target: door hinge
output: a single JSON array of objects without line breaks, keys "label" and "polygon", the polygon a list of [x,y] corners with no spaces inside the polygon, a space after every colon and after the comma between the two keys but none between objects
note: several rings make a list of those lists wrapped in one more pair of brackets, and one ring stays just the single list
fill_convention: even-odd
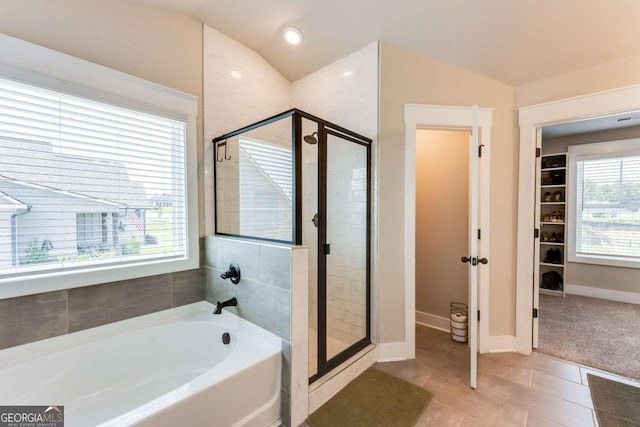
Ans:
[{"label": "door hinge", "polygon": [[537,308],[533,308],[533,318],[538,318],[538,310]]},{"label": "door hinge", "polygon": [[481,238],[481,229],[478,229],[477,235],[477,239],[480,240]]},{"label": "door hinge", "polygon": [[541,157],[541,149],[540,147],[536,147],[536,158]]},{"label": "door hinge", "polygon": [[480,321],[480,312],[478,309],[477,314],[477,320]]},{"label": "door hinge", "polygon": [[539,229],[535,228],[537,229],[534,229],[534,238],[539,238]]},{"label": "door hinge", "polygon": [[331,251],[330,244],[326,243],[328,244],[324,244],[324,254],[328,254],[327,255],[331,253]]}]

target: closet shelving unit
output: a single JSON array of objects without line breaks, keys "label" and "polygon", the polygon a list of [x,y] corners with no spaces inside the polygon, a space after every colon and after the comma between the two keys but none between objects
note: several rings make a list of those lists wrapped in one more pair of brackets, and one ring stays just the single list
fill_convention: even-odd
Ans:
[{"label": "closet shelving unit", "polygon": [[[567,185],[567,152],[541,155],[538,180],[539,185],[536,203],[536,212],[538,235],[538,248],[536,259],[539,271],[537,279],[540,285],[539,289],[541,293],[564,296],[564,287],[566,252],[566,207]],[[542,287],[543,273],[556,270],[562,277],[563,285],[559,290],[546,289]]]}]

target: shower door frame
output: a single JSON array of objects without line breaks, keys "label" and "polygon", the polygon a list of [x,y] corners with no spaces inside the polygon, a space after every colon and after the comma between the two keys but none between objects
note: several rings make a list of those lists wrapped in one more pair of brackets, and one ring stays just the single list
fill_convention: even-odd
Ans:
[{"label": "shower door frame", "polygon": [[[214,235],[261,241],[300,245],[303,244],[302,209],[302,145],[303,141],[302,128],[302,118],[306,119],[318,124],[318,209],[319,213],[318,236],[318,319],[317,372],[308,379],[310,384],[323,376],[371,344],[371,270],[372,163],[372,140],[357,133],[300,110],[294,108],[212,139],[214,146],[236,136],[283,119],[292,117],[292,166],[293,170],[292,231],[292,241],[258,237],[220,231],[218,227],[217,170],[216,158],[213,159],[214,197]],[[364,337],[330,359],[326,360],[326,343],[327,339],[326,316],[326,256],[325,251],[327,224],[326,218],[327,202],[327,139],[329,135],[366,147],[366,255],[365,290],[366,320]],[[212,149],[213,155],[216,156],[216,150]]]},{"label": "shower door frame", "polygon": [[[318,236],[318,280],[317,321],[318,325],[317,340],[317,362],[316,373],[309,378],[309,384],[311,384],[371,344],[371,255],[372,167],[371,163],[372,155],[372,140],[318,118],[302,113],[301,116],[318,123],[318,209],[319,213]],[[327,256],[326,245],[330,243],[327,239],[327,186],[328,180],[327,171],[328,135],[366,147],[366,240],[365,305],[366,309],[365,336],[328,360],[327,361]],[[296,143],[302,141],[302,137],[296,139]],[[302,152],[301,147],[295,151]]]},{"label": "shower door frame", "polygon": [[[228,133],[212,139],[211,143],[215,146],[212,151],[213,159],[213,165],[214,219],[213,223],[214,227],[214,235],[219,236],[254,240],[258,241],[300,245],[302,244],[302,225],[300,220],[302,211],[301,200],[301,185],[299,180],[301,179],[301,146],[299,142],[301,139],[301,120],[299,114],[304,112],[296,109],[291,109]],[[250,131],[287,118],[292,117],[292,173],[293,197],[291,209],[292,211],[292,236],[291,240],[281,240],[234,233],[223,232],[219,230],[218,223],[218,218],[217,159],[217,149],[215,148],[218,143],[226,142],[227,139],[238,136]]]}]

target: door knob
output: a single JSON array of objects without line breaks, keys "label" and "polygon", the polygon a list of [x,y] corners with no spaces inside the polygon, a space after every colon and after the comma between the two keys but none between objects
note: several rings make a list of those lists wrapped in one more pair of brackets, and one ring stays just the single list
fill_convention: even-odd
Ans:
[{"label": "door knob", "polygon": [[462,257],[461,258],[461,262],[464,263],[469,263],[474,266],[475,266],[479,263],[487,265],[488,261],[485,257],[480,259],[473,257],[468,257],[464,256]]}]

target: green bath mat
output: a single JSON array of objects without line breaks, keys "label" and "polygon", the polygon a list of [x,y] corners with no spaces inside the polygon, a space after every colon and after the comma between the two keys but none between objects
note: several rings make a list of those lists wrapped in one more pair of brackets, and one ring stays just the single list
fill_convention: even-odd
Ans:
[{"label": "green bath mat", "polygon": [[599,423],[601,427],[613,427],[640,426],[640,388],[621,383],[589,374],[587,375],[594,407]]},{"label": "green bath mat", "polygon": [[373,368],[369,368],[311,415],[306,421],[312,427],[406,427],[414,426],[420,415],[432,399],[432,393],[417,386]]}]

